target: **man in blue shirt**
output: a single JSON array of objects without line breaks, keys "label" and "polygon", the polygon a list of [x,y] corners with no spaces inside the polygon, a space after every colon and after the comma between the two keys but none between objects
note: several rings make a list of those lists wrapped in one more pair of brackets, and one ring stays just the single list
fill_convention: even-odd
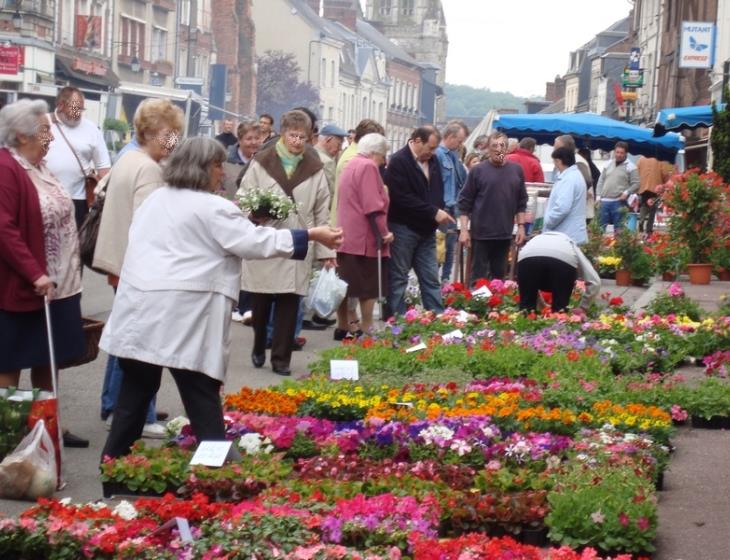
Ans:
[{"label": "man in blue shirt", "polygon": [[[436,151],[436,155],[442,175],[445,210],[452,218],[457,218],[457,202],[459,193],[466,180],[467,172],[461,161],[461,151],[468,132],[466,128],[462,123],[455,121],[450,121],[442,131],[442,140]],[[453,266],[454,252],[457,236],[456,224],[450,222],[439,226],[440,231],[446,234],[446,247],[445,258],[441,273],[441,283],[449,282]]]}]

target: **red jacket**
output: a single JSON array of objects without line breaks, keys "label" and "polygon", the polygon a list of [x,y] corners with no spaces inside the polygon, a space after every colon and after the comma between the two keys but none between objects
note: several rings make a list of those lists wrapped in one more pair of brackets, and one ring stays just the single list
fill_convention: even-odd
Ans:
[{"label": "red jacket", "polygon": [[35,294],[33,283],[46,273],[46,268],[43,225],[39,198],[36,188],[27,173],[12,156],[7,149],[0,150],[0,309],[13,312],[24,312],[43,308],[43,299]]},{"label": "red jacket", "polygon": [[525,182],[544,182],[544,174],[539,160],[533,153],[521,148],[517,148],[515,151],[507,155],[505,159],[518,164],[523,168]]}]

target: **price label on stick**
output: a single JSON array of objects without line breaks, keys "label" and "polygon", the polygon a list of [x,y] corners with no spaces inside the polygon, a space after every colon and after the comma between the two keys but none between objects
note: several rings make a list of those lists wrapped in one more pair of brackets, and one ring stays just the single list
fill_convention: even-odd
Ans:
[{"label": "price label on stick", "polygon": [[456,330],[450,332],[443,335],[442,336],[443,340],[449,342],[450,342],[456,339],[461,339],[465,338],[463,333],[460,329],[456,329]]},{"label": "price label on stick", "polygon": [[359,378],[359,364],[357,360],[330,360],[330,378],[333,380],[348,380],[357,381]]},{"label": "price label on stick", "polygon": [[416,352],[427,349],[427,345],[422,342],[405,350],[406,353],[411,353]]},{"label": "price label on stick", "polygon": [[190,465],[201,465],[213,467],[220,467],[224,464],[230,453],[232,442],[228,441],[202,441],[198,447],[190,462]]},{"label": "price label on stick", "polygon": [[492,292],[485,285],[475,290],[472,291],[472,297],[478,299],[484,299],[488,298],[492,296]]}]

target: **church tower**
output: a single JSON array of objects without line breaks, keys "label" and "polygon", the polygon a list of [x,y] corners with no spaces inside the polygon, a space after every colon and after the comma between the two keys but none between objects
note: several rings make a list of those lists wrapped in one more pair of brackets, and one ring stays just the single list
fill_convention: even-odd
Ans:
[{"label": "church tower", "polygon": [[[446,60],[448,49],[448,39],[444,14],[441,0],[366,0],[365,17],[386,36],[395,42],[417,60],[435,66],[436,84],[443,90],[445,83]],[[442,94],[438,99],[436,107],[436,124],[442,124],[445,120],[445,99]]]}]

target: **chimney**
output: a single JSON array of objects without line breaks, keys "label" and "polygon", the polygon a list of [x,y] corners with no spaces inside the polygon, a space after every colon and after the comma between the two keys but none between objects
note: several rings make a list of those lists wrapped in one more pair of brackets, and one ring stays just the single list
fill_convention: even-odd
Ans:
[{"label": "chimney", "polygon": [[319,17],[320,14],[320,10],[321,0],[306,0],[306,2],[311,8]]},{"label": "chimney", "polygon": [[323,14],[325,18],[339,22],[346,27],[354,31],[356,30],[356,21],[359,14],[359,7],[356,0],[323,0],[324,7]]}]

